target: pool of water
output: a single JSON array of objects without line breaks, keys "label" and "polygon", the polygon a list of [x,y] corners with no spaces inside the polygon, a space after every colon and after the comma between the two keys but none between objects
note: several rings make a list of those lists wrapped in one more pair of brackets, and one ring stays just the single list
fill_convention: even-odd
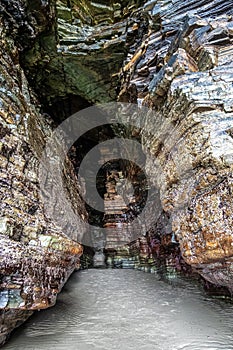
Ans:
[{"label": "pool of water", "polygon": [[208,297],[196,284],[183,279],[177,279],[172,283],[161,281],[156,275],[134,270],[112,269],[92,269],[74,273],[59,296],[57,303],[53,308],[37,312],[25,324],[15,331],[8,343],[2,348],[6,350],[62,350],[109,350],[116,349],[128,350],[132,349],[149,350],[217,350],[221,349],[228,350],[233,349],[233,326],[232,321],[233,305],[226,302]]}]

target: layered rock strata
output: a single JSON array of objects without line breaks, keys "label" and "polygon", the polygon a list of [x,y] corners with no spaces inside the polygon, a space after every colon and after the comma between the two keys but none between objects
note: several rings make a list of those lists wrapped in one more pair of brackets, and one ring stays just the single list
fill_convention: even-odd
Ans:
[{"label": "layered rock strata", "polygon": [[[1,341],[5,340],[9,332],[35,310],[53,305],[57,294],[69,275],[77,265],[82,249],[79,243],[75,242],[80,233],[84,233],[81,221],[76,233],[68,237],[62,211],[62,203],[59,199],[54,209],[61,213],[60,227],[47,217],[39,195],[38,180],[38,167],[44,145],[51,132],[50,119],[40,114],[36,106],[38,102],[28,85],[27,79],[45,106],[56,107],[56,102],[72,96],[78,105],[111,101],[118,97],[118,101],[135,103],[152,108],[152,112],[144,116],[140,133],[144,150],[152,156],[146,160],[145,168],[154,180],[149,185],[157,190],[156,195],[160,202],[162,214],[148,235],[147,242],[143,237],[141,248],[134,242],[130,247],[141,249],[143,260],[148,252],[148,246],[152,249],[153,256],[158,258],[164,246],[169,245],[172,239],[178,241],[184,261],[194,268],[207,280],[215,284],[225,286],[232,290],[233,243],[232,226],[232,87],[233,73],[232,68],[233,13],[231,1],[147,1],[121,1],[117,2],[97,1],[14,0],[10,1],[1,0],[2,23],[1,28],[1,87],[0,91],[1,113],[0,135],[1,163],[1,256]],[[74,210],[86,218],[86,212],[78,194],[79,190],[71,165],[67,159],[65,180]],[[132,172],[133,168],[127,168],[127,173]],[[119,79],[121,87],[118,95]]]},{"label": "layered rock strata", "polygon": [[[146,127],[141,130],[143,148],[153,156],[146,163],[147,172],[155,179],[153,185],[159,188],[161,204],[172,225],[172,230],[180,244],[181,253],[186,262],[193,267],[207,280],[217,285],[227,286],[232,291],[232,249],[233,245],[232,224],[232,122],[232,78],[232,52],[233,34],[232,7],[230,2],[212,1],[191,3],[178,1],[172,2],[148,2],[147,7],[151,23],[141,45],[132,56],[137,58],[136,62],[130,56],[122,69],[127,73],[123,78],[123,86],[118,100],[125,102],[137,101],[139,105],[144,105],[154,110],[143,119]],[[156,22],[160,29],[152,29]]]},{"label": "layered rock strata", "polygon": [[[81,223],[77,230],[77,235],[69,238],[66,231],[54,223],[47,216],[41,199],[38,175],[38,170],[43,148],[52,131],[49,121],[39,113],[38,108],[35,107],[38,103],[31,91],[19,63],[18,50],[13,39],[8,36],[6,27],[1,21],[0,76],[1,81],[0,96],[0,155],[1,188],[0,249],[0,328],[1,334],[0,343],[4,342],[12,330],[30,316],[34,310],[42,309],[54,305],[58,293],[73,270],[79,266],[79,259],[82,252],[82,246],[74,240],[82,230]],[[74,207],[85,216],[85,209],[79,197],[75,177],[71,165],[67,159],[66,168],[67,179],[66,185],[73,194]],[[62,203],[58,201],[56,210],[61,210]]]},{"label": "layered rock strata", "polygon": [[[75,95],[77,99],[81,97],[91,103],[106,102],[116,99],[117,91],[118,73],[129,49],[133,37],[139,39],[142,35],[141,30],[135,32],[134,21],[129,15],[140,6],[140,1],[129,0],[116,2],[112,1],[82,1],[78,0],[72,1],[61,0],[57,1],[47,1],[49,17],[48,25],[34,41],[33,45],[29,46],[22,55],[22,61],[26,73],[40,98],[48,105],[53,105],[60,99],[64,98],[68,95]],[[144,24],[138,21],[138,28]]]}]

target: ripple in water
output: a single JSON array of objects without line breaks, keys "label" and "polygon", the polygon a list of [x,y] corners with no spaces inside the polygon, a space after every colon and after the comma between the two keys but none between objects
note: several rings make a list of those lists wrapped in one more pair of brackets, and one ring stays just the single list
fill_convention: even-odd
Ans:
[{"label": "ripple in water", "polygon": [[76,273],[71,277],[58,299],[56,306],[50,309],[38,312],[32,317],[20,328],[3,348],[5,350],[78,350],[108,350],[119,349],[128,350],[132,349],[149,350],[233,350],[232,322],[231,321],[233,305],[209,298],[200,291],[196,285],[182,280],[176,285],[171,285],[157,279],[154,275],[132,270],[106,270],[95,269]]}]

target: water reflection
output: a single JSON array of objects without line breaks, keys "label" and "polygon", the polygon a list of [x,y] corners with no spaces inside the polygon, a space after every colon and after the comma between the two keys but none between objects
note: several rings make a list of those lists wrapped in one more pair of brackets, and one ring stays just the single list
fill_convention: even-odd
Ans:
[{"label": "water reflection", "polygon": [[56,306],[50,309],[38,312],[22,326],[2,349],[33,350],[67,349],[72,350],[76,349],[85,350],[97,349],[104,350],[121,349],[128,350],[132,349],[153,350],[198,350],[203,349],[216,350],[220,349],[229,350],[233,349],[232,324],[231,320],[233,308],[231,304],[209,298],[194,284],[183,280],[176,280],[177,283],[169,284],[159,280],[155,275],[133,270],[108,270],[95,269],[76,273],[72,276],[58,299]]}]

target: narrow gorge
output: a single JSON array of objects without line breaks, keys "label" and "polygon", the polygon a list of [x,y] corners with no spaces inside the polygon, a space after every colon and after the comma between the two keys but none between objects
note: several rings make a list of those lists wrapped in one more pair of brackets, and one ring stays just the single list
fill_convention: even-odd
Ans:
[{"label": "narrow gorge", "polygon": [[[182,297],[177,297],[169,289],[176,282],[181,284],[179,292],[188,303],[215,310],[227,324],[232,306],[233,278],[233,202],[231,197],[233,189],[233,9],[231,0],[150,0],[108,0],[0,0],[0,37],[0,168],[1,174],[0,259],[0,345],[4,345],[12,332],[38,310],[47,309],[44,317],[54,310],[58,318],[56,300],[62,300],[80,329],[80,344],[83,349],[94,349],[82,343],[82,335],[92,331],[76,319],[71,304],[77,309],[84,301],[88,288],[94,293],[90,298],[96,298],[88,310],[95,320],[96,314],[104,325],[105,317],[97,306],[108,312],[109,294],[120,288],[114,297],[119,304],[124,297],[130,308],[124,317],[134,312],[146,336],[147,329],[143,322],[143,312],[154,327],[164,308],[155,309],[153,293],[157,293],[162,305],[182,302]],[[187,349],[200,349],[200,344],[184,347],[172,344],[172,334],[169,329],[167,348],[162,335],[168,319],[161,317],[157,348],[170,350]],[[222,343],[217,340],[212,349],[232,349],[232,338],[221,325],[219,332]],[[137,339],[141,349],[155,350],[155,340],[152,335],[153,341]],[[41,350],[40,343],[26,345],[19,339],[22,348]],[[221,306],[214,303],[210,296],[225,300]],[[218,331],[217,324],[206,318],[206,324]],[[114,332],[112,349],[119,349],[118,341]],[[208,300],[197,297],[198,287]],[[53,344],[50,348],[64,349],[66,345]],[[79,279],[82,294],[75,294]],[[117,304],[109,303],[115,316]],[[97,342],[96,348],[103,350],[105,345]],[[148,308],[142,305],[145,296],[149,304]],[[148,276],[155,276],[155,288]],[[122,342],[122,348],[129,349],[128,344]],[[133,304],[127,293],[132,293]],[[211,348],[209,343],[202,348]]]}]

